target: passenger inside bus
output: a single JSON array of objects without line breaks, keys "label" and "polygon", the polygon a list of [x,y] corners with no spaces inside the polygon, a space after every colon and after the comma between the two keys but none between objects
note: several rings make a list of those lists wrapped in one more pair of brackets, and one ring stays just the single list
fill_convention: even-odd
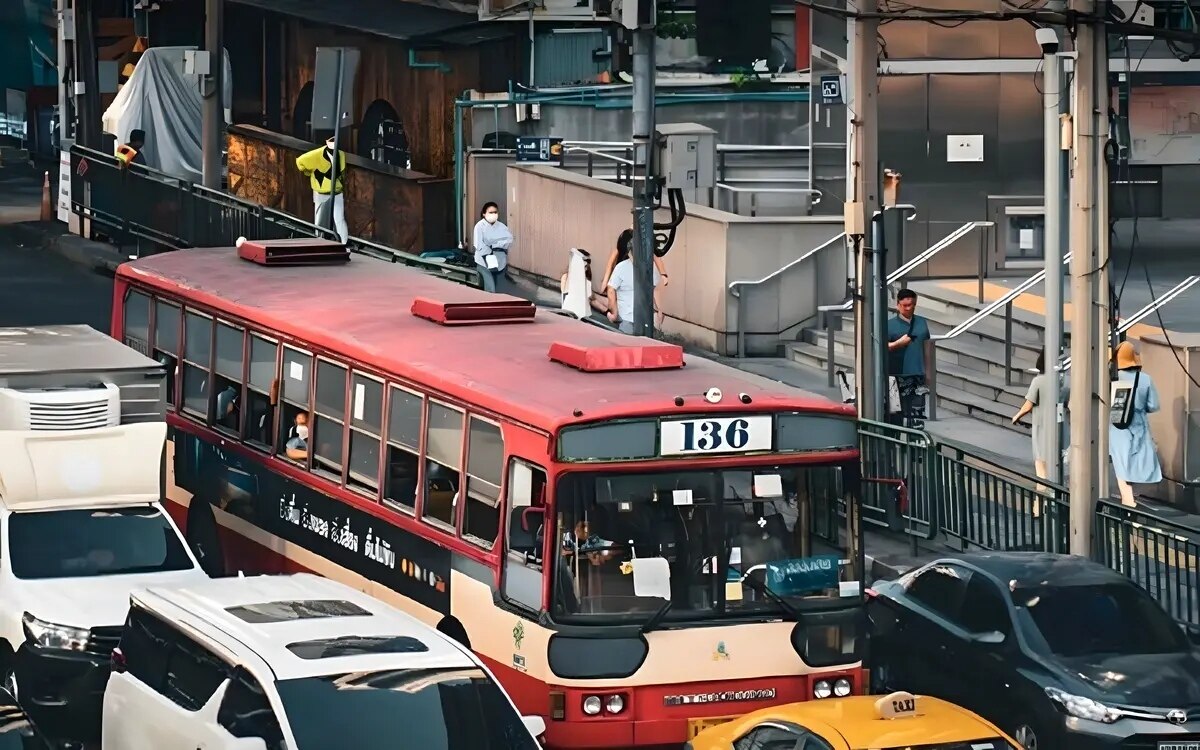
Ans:
[{"label": "passenger inside bus", "polygon": [[239,426],[239,392],[237,386],[227,383],[224,388],[220,389],[217,394],[214,412],[214,420],[217,425],[236,432]]},{"label": "passenger inside bus", "polygon": [[288,458],[299,461],[305,461],[308,456],[308,442],[309,434],[308,415],[304,412],[298,412],[294,419],[294,433],[290,436],[285,445],[285,453]]},{"label": "passenger inside bus", "polygon": [[[778,609],[778,597],[837,596],[843,561],[838,505],[841,491],[838,469],[827,467],[775,467],[756,479],[755,471],[698,471],[618,476],[573,474],[564,478],[557,499],[559,536],[567,566],[559,566],[558,599],[554,611],[559,614],[612,615],[655,612],[663,605],[663,599],[636,595],[630,560],[646,557],[664,558],[670,566],[671,616],[696,616]],[[568,588],[573,597],[560,596]]]}]

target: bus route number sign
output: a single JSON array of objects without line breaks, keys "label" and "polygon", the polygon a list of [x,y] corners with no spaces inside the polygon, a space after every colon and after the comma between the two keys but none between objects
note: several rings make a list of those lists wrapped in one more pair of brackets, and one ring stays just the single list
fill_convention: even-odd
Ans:
[{"label": "bus route number sign", "polygon": [[748,416],[750,417],[706,418],[662,422],[660,436],[660,455],[682,455],[739,453],[772,450],[773,421],[771,416]]}]

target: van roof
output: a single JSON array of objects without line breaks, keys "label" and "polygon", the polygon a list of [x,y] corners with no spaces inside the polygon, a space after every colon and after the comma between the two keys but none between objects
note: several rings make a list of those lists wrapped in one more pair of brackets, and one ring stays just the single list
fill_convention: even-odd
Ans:
[{"label": "van roof", "polygon": [[0,327],[0,385],[4,385],[9,377],[71,372],[162,370],[162,365],[105,334],[85,325],[51,325],[28,327]]},{"label": "van roof", "polygon": [[479,666],[472,655],[454,641],[411,616],[346,585],[312,574],[211,579],[180,587],[146,589],[132,598],[170,620],[183,619],[191,628],[237,652],[239,645],[228,642],[232,638],[263,660],[279,680],[389,669],[461,669]]}]

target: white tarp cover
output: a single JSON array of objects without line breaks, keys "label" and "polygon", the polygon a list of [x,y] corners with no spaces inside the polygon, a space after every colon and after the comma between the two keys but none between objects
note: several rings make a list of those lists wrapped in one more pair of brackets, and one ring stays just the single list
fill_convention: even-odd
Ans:
[{"label": "white tarp cover", "polygon": [[[192,182],[200,182],[202,178],[202,102],[200,76],[184,73],[184,52],[195,47],[153,47],[145,50],[133,73],[102,117],[103,131],[116,136],[118,146],[127,140],[131,131],[138,128],[146,132],[146,140],[142,152],[149,167]],[[232,87],[232,73],[227,52],[224,56],[223,98],[225,119],[228,124]]]}]

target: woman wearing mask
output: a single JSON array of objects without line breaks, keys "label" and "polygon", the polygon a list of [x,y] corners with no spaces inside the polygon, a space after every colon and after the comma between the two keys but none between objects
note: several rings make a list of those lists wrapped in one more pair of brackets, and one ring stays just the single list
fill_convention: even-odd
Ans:
[{"label": "woman wearing mask", "polygon": [[480,219],[474,227],[473,236],[474,260],[483,280],[484,289],[489,292],[497,292],[505,271],[507,264],[507,256],[514,238],[507,226],[499,220],[499,210],[496,202],[486,202],[481,210]]},{"label": "woman wearing mask", "polygon": [[1118,373],[1117,382],[1133,384],[1131,417],[1124,427],[1110,420],[1109,450],[1123,505],[1131,507],[1136,506],[1132,484],[1154,484],[1163,480],[1155,443],[1149,429],[1148,415],[1160,409],[1159,395],[1151,377],[1142,371],[1140,359],[1131,342],[1127,341],[1118,344],[1115,354]]}]

